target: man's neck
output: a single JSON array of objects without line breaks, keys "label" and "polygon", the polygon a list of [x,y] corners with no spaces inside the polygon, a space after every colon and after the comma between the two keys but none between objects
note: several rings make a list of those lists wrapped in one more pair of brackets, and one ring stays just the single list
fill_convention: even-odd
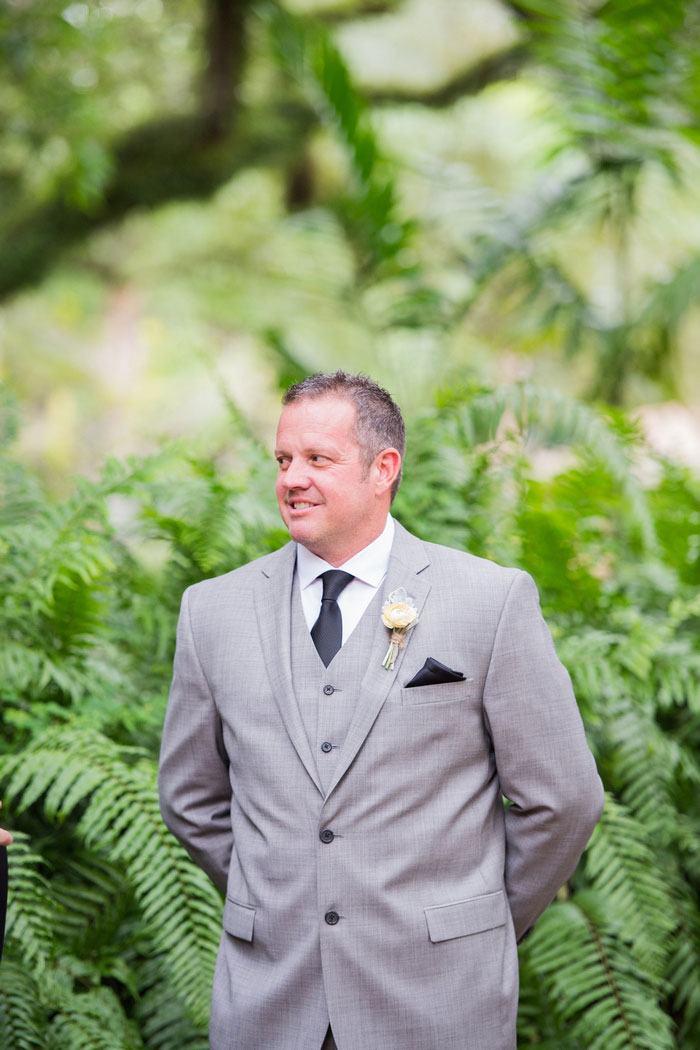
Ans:
[{"label": "man's neck", "polygon": [[326,552],[308,547],[304,548],[316,557],[322,559],[325,563],[333,568],[339,568],[345,565],[350,560],[366,551],[381,539],[389,528],[391,522],[391,531],[393,537],[393,520],[388,513],[385,518],[374,532],[370,534],[371,538],[367,539],[359,546],[349,545],[339,551]]},{"label": "man's neck", "polygon": [[[382,572],[386,570],[394,538],[395,524],[391,516],[387,515],[384,525],[378,535],[360,549],[340,560],[332,561],[299,544],[297,546],[297,562],[301,560],[308,569],[307,577],[312,578],[329,566],[336,568],[343,568],[362,578],[364,567],[374,567],[378,560],[384,565]],[[310,574],[313,566],[313,575]]]}]

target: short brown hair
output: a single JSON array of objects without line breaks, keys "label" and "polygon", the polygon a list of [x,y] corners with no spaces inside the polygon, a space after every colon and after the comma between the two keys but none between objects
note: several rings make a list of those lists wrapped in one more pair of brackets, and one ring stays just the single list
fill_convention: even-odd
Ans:
[{"label": "short brown hair", "polygon": [[[282,403],[286,405],[305,398],[318,398],[326,396],[337,396],[346,398],[354,403],[356,410],[356,438],[367,471],[379,453],[389,447],[395,448],[403,459],[405,448],[405,425],[400,410],[388,392],[363,373],[351,374],[339,370],[331,374],[316,373],[289,387],[283,396]],[[391,490],[392,502],[400,483],[402,473],[401,468]]]}]

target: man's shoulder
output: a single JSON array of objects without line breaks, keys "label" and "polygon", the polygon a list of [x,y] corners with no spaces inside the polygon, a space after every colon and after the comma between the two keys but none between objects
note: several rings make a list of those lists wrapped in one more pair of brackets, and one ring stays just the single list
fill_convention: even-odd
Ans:
[{"label": "man's shoulder", "polygon": [[288,543],[281,548],[235,568],[227,573],[205,579],[194,584],[187,588],[188,597],[197,602],[207,602],[218,599],[225,595],[235,595],[239,598],[252,591],[260,580],[285,570],[293,568],[295,555],[294,544]]},{"label": "man's shoulder", "polygon": [[510,578],[521,570],[500,564],[487,558],[476,555],[467,551],[427,541],[423,541],[433,563],[444,563],[452,567],[473,573],[477,573],[492,577]]},{"label": "man's shoulder", "polygon": [[501,565],[496,562],[463,550],[422,539],[401,528],[402,537],[413,546],[419,545],[425,556],[425,564],[434,571],[462,578],[467,577],[473,580],[483,581],[493,586],[509,586],[517,576],[522,574],[522,570]]},{"label": "man's shoulder", "polygon": [[527,576],[521,569],[504,566],[488,559],[464,551],[434,543],[426,543],[426,549],[429,556],[435,577],[439,578],[452,587],[463,588],[471,593],[489,594],[499,606],[505,601],[516,579]]}]

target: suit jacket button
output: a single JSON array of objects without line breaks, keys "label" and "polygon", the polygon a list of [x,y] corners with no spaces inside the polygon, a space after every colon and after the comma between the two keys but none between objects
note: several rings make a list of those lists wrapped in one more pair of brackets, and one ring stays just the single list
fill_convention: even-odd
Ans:
[{"label": "suit jacket button", "polygon": [[328,925],[334,925],[338,923],[339,919],[339,915],[335,910],[331,910],[326,913],[324,917],[325,921]]},{"label": "suit jacket button", "polygon": [[323,685],[323,693],[328,696],[332,695],[335,691],[334,687],[330,684]]},{"label": "suit jacket button", "polygon": [[325,829],[320,832],[320,838],[321,842],[326,843],[331,843],[334,839],[334,832],[330,829]]},{"label": "suit jacket button", "polygon": [[324,741],[321,745],[321,749],[325,754],[332,752],[333,745],[328,741]]}]

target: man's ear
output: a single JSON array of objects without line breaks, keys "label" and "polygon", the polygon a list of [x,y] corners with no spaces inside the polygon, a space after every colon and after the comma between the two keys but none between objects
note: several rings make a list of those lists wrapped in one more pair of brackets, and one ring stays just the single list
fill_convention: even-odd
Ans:
[{"label": "man's ear", "polygon": [[379,453],[374,462],[373,467],[376,476],[375,491],[378,496],[390,491],[396,478],[400,472],[401,466],[401,457],[399,452],[395,448],[390,447]]}]

